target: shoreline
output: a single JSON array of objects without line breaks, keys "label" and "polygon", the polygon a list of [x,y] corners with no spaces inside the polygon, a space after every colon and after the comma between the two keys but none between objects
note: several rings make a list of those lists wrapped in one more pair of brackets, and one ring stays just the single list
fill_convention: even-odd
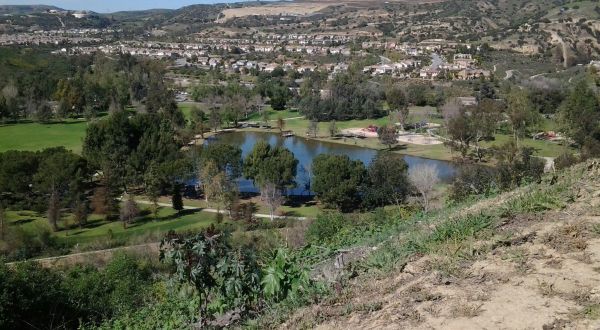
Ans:
[{"label": "shoreline", "polygon": [[[333,139],[330,137],[318,137],[316,138],[302,135],[292,129],[293,137],[308,140],[345,145],[380,151],[384,151],[388,149],[384,147],[377,147],[372,144],[379,143],[378,138],[351,139],[351,141],[359,142],[362,141],[368,143],[360,143],[362,144],[344,142],[343,138]],[[394,148],[392,152],[402,155],[427,159],[432,160],[445,161],[453,163],[458,163],[444,145],[436,145],[436,148],[443,148],[444,152],[444,157],[436,157],[431,155],[427,155],[427,152],[421,153],[410,152],[412,151],[410,150]],[[225,134],[228,132],[252,132],[263,133],[280,134],[276,128],[267,129],[255,128],[233,128],[220,131],[216,134]],[[420,146],[407,143],[408,144],[398,144],[399,147],[411,148],[432,148],[429,146]],[[211,132],[210,136],[214,136],[215,132]],[[201,141],[205,141],[200,139],[199,139]]]}]

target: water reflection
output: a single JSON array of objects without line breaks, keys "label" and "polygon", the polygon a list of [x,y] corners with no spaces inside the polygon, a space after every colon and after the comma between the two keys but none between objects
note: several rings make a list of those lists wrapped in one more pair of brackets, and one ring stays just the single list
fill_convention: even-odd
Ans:
[{"label": "water reflection", "polygon": [[[359,160],[368,165],[377,153],[376,150],[349,145],[338,144],[306,139],[299,137],[291,137],[285,138],[276,133],[246,132],[233,132],[220,135],[209,143],[225,143],[240,146],[244,158],[250,153],[253,147],[258,141],[263,140],[267,141],[271,146],[283,146],[291,151],[299,161],[296,179],[297,187],[289,190],[288,193],[294,195],[310,195],[310,170],[313,159],[320,154],[327,154],[346,155],[353,160]],[[438,169],[442,180],[447,182],[452,179],[456,172],[455,165],[450,162],[445,161],[435,160],[412,156],[403,156],[409,167],[409,171],[419,164],[425,163],[435,165]],[[240,178],[239,183],[240,192],[258,192],[258,190],[253,184],[251,180]]]}]

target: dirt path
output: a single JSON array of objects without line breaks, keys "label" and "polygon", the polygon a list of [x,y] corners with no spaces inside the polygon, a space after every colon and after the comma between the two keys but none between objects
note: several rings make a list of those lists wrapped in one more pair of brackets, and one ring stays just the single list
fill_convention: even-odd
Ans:
[{"label": "dirt path", "polygon": [[[137,245],[120,247],[108,249],[84,252],[70,254],[61,256],[40,258],[28,260],[29,261],[37,262],[44,267],[62,267],[77,264],[90,263],[98,265],[107,263],[113,257],[115,253],[123,252],[143,256],[150,256],[154,257],[158,256],[160,243],[156,242],[151,243],[146,243]],[[6,265],[12,265],[20,262],[10,262]]]},{"label": "dirt path", "polygon": [[552,39],[561,45],[562,49],[563,57],[563,64],[564,68],[568,68],[568,47],[561,36],[555,31],[550,31]]}]

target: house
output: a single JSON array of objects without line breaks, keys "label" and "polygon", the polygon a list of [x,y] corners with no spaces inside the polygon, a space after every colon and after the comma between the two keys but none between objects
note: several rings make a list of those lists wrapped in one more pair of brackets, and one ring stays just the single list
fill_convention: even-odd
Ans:
[{"label": "house", "polygon": [[211,58],[208,63],[211,68],[215,68],[221,65],[221,59],[219,58]]},{"label": "house", "polygon": [[270,73],[272,73],[279,65],[276,63],[270,63],[264,67],[263,71]]},{"label": "house", "polygon": [[303,65],[299,67],[298,72],[302,73],[313,72],[317,69],[317,67],[316,65],[312,65],[308,64],[309,65]]},{"label": "house", "polygon": [[488,70],[474,69],[463,69],[457,73],[457,78],[461,80],[468,80],[482,78],[488,78],[490,75],[490,71]]},{"label": "house", "polygon": [[478,104],[476,97],[472,97],[470,96],[468,97],[458,97],[456,98],[459,103],[463,106],[474,106]]},{"label": "house", "polygon": [[198,57],[198,63],[201,65],[208,65],[209,63],[209,58],[207,57]]},{"label": "house", "polygon": [[434,68],[428,67],[429,68],[424,68],[420,70],[420,77],[424,79],[433,79],[437,77],[440,73],[440,71],[438,68]]},{"label": "house", "polygon": [[471,54],[460,54],[460,53],[454,55],[454,64],[463,69],[469,68],[475,65],[476,61],[473,59]]}]

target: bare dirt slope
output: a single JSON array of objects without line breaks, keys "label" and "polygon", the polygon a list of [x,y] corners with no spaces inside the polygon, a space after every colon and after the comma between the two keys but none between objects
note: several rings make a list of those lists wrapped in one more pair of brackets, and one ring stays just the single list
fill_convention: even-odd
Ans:
[{"label": "bare dirt slope", "polygon": [[[581,165],[567,174],[571,176],[564,207],[540,212],[530,212],[503,217],[492,237],[467,243],[471,246],[453,249],[451,244],[442,251],[428,255],[416,256],[409,262],[399,266],[390,274],[355,279],[348,288],[340,291],[338,297],[328,302],[300,310],[281,328],[357,329],[600,329],[600,162],[596,161]],[[475,205],[461,212],[470,212],[499,207],[524,192],[516,191]],[[549,184],[564,179],[556,175]]]}]

